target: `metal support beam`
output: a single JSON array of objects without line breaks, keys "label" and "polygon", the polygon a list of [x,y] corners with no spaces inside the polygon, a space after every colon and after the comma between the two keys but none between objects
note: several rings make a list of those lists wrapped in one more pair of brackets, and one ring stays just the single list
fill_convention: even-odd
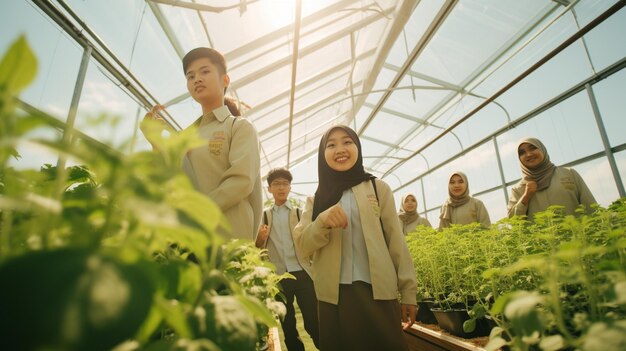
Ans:
[{"label": "metal support beam", "polygon": [[504,173],[503,168],[502,162],[497,141],[497,137],[493,134],[492,139],[493,145],[496,153],[496,157],[498,165],[500,177],[501,178],[502,188],[504,195],[506,204],[509,200],[508,193],[506,187],[506,181]]},{"label": "metal support beam", "polygon": [[288,143],[287,150],[287,166],[290,162],[291,151],[292,133],[294,113],[295,103],[297,69],[297,65],[299,54],[300,26],[301,28],[301,0],[296,0],[296,4],[294,28],[293,53],[292,54],[292,64],[290,97],[289,112]]},{"label": "metal support beam", "polygon": [[611,151],[611,148],[607,133],[598,107],[596,98],[591,86],[588,82],[585,86],[593,112],[603,144],[605,154],[607,158],[614,180],[617,186],[620,197],[626,197],[626,193],[624,187],[615,159],[614,155]]},{"label": "metal support beam", "polygon": [[479,111],[490,103],[547,62],[570,45],[601,23],[606,19],[626,5],[626,1],[622,0],[612,6],[580,30],[566,40],[526,70],[471,111],[458,120],[445,130],[417,150],[403,161],[399,162],[384,173],[383,178],[389,174],[402,165],[402,164],[429,147]]},{"label": "metal support beam", "polygon": [[150,8],[169,41],[172,46],[181,59],[185,53],[182,46],[173,32],[172,28],[167,19],[163,14],[157,4],[153,1],[147,1]]},{"label": "metal support beam", "polygon": [[[551,108],[570,97],[584,90],[587,84],[592,85],[616,73],[621,70],[626,68],[626,56],[621,60],[606,68],[600,72],[557,96],[531,111],[513,121],[507,125],[495,131],[491,134],[471,145],[464,150],[452,156],[425,172],[407,182],[400,187],[393,189],[393,192],[396,192],[453,161],[484,144],[494,137],[500,135]],[[619,147],[612,147],[611,152],[615,153],[623,150]],[[584,162],[580,160],[575,162]],[[507,186],[511,183],[506,183]],[[595,155],[593,158],[597,158]]]},{"label": "metal support beam", "polygon": [[[67,117],[64,128],[62,144],[66,147],[70,148],[73,141],[73,133],[76,116],[79,103],[92,51],[92,47],[88,46],[84,48],[84,49],[71,101]],[[66,166],[67,157],[64,153],[60,153],[57,162],[57,187],[54,188],[59,191],[55,196],[56,199],[60,199],[65,188],[66,176],[65,166]]]},{"label": "metal support beam", "polygon": [[[72,21],[65,16],[58,8],[49,1],[45,0],[32,0],[41,10],[74,40],[84,48],[88,47],[92,48],[91,56],[105,69],[115,77],[128,91],[133,96],[148,109],[159,102],[139,81],[121,61],[106,45],[79,17],[63,0],[57,0],[63,8],[81,28],[77,28]],[[182,129],[169,114],[165,113],[165,120],[172,129],[176,128]],[[104,53],[100,52],[96,47],[101,48]],[[85,34],[86,32],[90,37],[89,39]],[[113,60],[115,65],[109,61]]]},{"label": "metal support beam", "polygon": [[[429,26],[424,34],[392,81],[389,85],[390,90],[397,87],[406,73],[410,69],[417,58],[421,53],[443,23],[445,19],[451,12],[458,0],[447,0],[441,8]],[[393,90],[385,92],[367,118],[358,132],[359,136],[365,131],[375,116],[387,101],[391,95]]]},{"label": "metal support beam", "polygon": [[[303,48],[299,53],[300,58],[304,57],[330,44],[347,36],[352,32],[367,26],[385,17],[384,14],[376,13],[367,17],[362,20],[334,33],[323,40],[318,41]],[[261,77],[265,76],[289,64],[293,59],[292,55],[290,55],[278,60],[273,63],[247,75],[239,79],[235,82],[231,83],[231,87],[237,89],[257,80]],[[385,13],[390,13],[390,9]]]},{"label": "metal support beam", "polygon": [[[229,10],[234,9],[239,9],[240,11],[245,10],[246,7],[241,4],[220,7],[200,4],[193,2],[187,2],[180,0],[149,0],[150,2],[159,3],[172,6],[190,9],[198,11],[202,11],[218,13]],[[260,0],[246,0],[247,4],[251,4]]]}]

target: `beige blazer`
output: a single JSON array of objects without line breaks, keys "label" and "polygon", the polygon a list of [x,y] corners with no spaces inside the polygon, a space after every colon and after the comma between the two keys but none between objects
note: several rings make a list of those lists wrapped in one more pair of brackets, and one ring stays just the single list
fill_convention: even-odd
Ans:
[{"label": "beige blazer", "polygon": [[[368,255],[374,300],[392,300],[401,297],[401,303],[415,305],[417,288],[415,271],[397,216],[394,199],[390,187],[383,181],[376,179],[378,198],[370,181],[366,181],[352,187],[359,211]],[[338,305],[341,257],[341,242],[342,228],[327,229],[319,217],[312,222],[312,214],[314,198],[309,197],[301,219],[294,231],[294,242],[302,257],[310,257],[312,261],[313,279],[318,300]],[[381,227],[381,217],[384,231]]]},{"label": "beige blazer", "polygon": [[198,128],[199,135],[208,141],[205,145],[188,151],[184,158],[182,167],[193,183],[195,188],[212,199],[220,208],[230,223],[232,229],[231,233],[221,232],[227,236],[253,240],[260,224],[262,212],[262,189],[260,173],[259,143],[257,133],[253,125],[246,119],[233,117],[225,105],[213,111],[215,119]]},{"label": "beige blazer", "polygon": [[531,221],[535,213],[545,211],[550,205],[560,205],[565,207],[564,211],[566,215],[574,215],[577,207],[581,204],[585,205],[587,211],[590,212],[590,205],[596,203],[596,200],[580,175],[574,169],[558,166],[555,170],[550,181],[549,187],[543,190],[535,192],[526,206],[521,200],[525,191],[525,185],[517,184],[512,188],[508,206],[508,216],[511,217],[515,215],[527,215]]},{"label": "beige blazer", "polygon": [[[271,239],[271,232],[273,221],[273,214],[271,208],[264,211],[267,215],[268,223],[267,222],[269,233],[270,233],[267,238],[260,246],[262,248],[266,248],[271,262],[276,266],[276,273],[279,274],[286,272],[286,266],[284,261],[276,259],[279,257],[278,252],[278,248],[276,247]],[[298,223],[298,208],[295,207],[290,210],[289,219],[289,226],[293,238],[294,229]],[[308,260],[303,258],[298,250],[295,250],[297,260],[300,265],[310,276],[312,275],[311,266],[311,262]],[[255,241],[259,241],[258,232]]]}]

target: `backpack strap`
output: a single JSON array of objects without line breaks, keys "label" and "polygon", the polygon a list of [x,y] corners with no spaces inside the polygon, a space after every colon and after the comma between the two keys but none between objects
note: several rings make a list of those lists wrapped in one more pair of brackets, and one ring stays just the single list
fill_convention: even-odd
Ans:
[{"label": "backpack strap", "polygon": [[232,145],[232,140],[234,125],[237,120],[237,117],[232,115],[229,116],[233,117],[232,120],[231,128],[230,132],[229,143],[229,153]]},{"label": "backpack strap", "polygon": [[[373,186],[377,202],[378,202],[379,210],[379,211],[383,211],[382,210],[380,207],[380,203],[378,195],[377,190],[375,179],[376,178],[372,178],[370,179]],[[383,232],[383,236],[384,234],[384,228],[382,220],[382,212],[381,212],[379,217],[380,225],[381,223],[381,228]]]}]

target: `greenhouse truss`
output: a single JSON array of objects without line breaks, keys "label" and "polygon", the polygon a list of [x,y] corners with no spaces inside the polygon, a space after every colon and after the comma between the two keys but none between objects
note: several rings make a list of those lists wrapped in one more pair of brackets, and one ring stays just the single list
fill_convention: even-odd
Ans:
[{"label": "greenhouse truss", "polygon": [[[199,141],[194,125],[204,110],[189,94],[181,60],[192,48],[210,47],[224,54],[230,79],[225,95],[234,99],[247,122],[258,132],[263,200],[270,205],[274,195],[266,185],[268,171],[285,166],[293,175],[293,181],[282,181],[300,223],[315,220],[304,201],[318,189],[318,157],[322,136],[334,125],[348,125],[360,138],[364,170],[384,181],[367,196],[388,249],[391,241],[383,223],[384,206],[378,196],[390,194],[384,183],[390,186],[396,212],[409,193],[416,199],[418,218],[433,226],[414,226],[396,243],[394,260],[409,252],[417,278],[418,311],[445,312],[462,305],[466,319],[460,330],[433,330],[424,319],[403,335],[421,350],[474,350],[495,349],[620,351],[626,344],[626,0],[16,0],[0,2],[0,164],[0,280],[7,284],[0,291],[0,348],[14,349],[215,350],[264,350],[269,340],[279,343],[277,318],[284,306],[275,301],[281,279],[259,242],[226,240],[235,227],[215,198],[198,193],[198,186],[181,172],[181,161]],[[567,169],[572,179],[582,178],[596,204],[584,209],[551,207],[519,217],[507,211],[511,204],[530,207],[533,181],[522,182],[522,153],[532,146],[527,137],[541,140],[557,170]],[[443,215],[452,196],[452,180],[466,182],[469,194],[488,212],[485,222],[456,225]],[[149,112],[157,105],[165,106],[160,115],[169,129],[150,134]],[[257,230],[261,213],[247,214],[252,227]],[[146,139],[150,137],[163,141],[160,149]],[[480,346],[464,339],[485,338]],[[365,237],[362,223],[356,234]]]}]

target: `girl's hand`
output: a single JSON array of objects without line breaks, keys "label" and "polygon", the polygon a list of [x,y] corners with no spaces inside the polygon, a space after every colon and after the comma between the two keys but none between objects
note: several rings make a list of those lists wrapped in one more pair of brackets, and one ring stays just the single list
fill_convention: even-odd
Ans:
[{"label": "girl's hand", "polygon": [[416,318],[416,305],[401,304],[401,317],[403,328],[403,329],[407,329],[411,327],[415,322]]},{"label": "girl's hand", "polygon": [[537,190],[537,183],[534,181],[528,181],[526,184],[525,193],[524,191],[522,202],[527,206],[529,202],[532,197]]},{"label": "girl's hand", "polygon": [[342,207],[338,204],[333,206],[322,212],[319,216],[327,228],[347,228],[348,224],[348,218],[345,212]]}]

